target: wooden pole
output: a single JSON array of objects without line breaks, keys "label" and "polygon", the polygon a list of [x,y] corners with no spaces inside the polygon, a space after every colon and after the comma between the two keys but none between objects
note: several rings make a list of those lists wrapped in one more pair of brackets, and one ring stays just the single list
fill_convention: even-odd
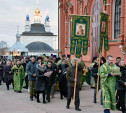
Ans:
[{"label": "wooden pole", "polygon": [[[100,78],[98,73],[97,84],[97,88],[96,95],[96,100],[98,96],[99,83],[99,78]],[[99,54],[99,62],[98,71],[99,73],[100,66],[100,64],[101,60],[100,62],[101,58]]]},{"label": "wooden pole", "polygon": [[75,107],[75,100],[76,90],[77,78],[78,65],[78,60],[76,60],[76,66],[75,77],[74,90],[73,103],[73,107]]}]

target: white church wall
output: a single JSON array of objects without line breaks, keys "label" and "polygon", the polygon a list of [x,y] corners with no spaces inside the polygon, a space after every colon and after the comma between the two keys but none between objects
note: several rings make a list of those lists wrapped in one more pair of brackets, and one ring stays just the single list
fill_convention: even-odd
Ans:
[{"label": "white church wall", "polygon": [[48,56],[51,56],[49,55],[53,54],[58,56],[58,53],[56,52],[28,52],[28,56],[34,55],[37,56],[42,56],[44,54]]},{"label": "white church wall", "polygon": [[31,43],[33,42],[37,42],[38,41],[43,42],[47,44],[53,48],[55,51],[57,48],[57,46],[56,46],[58,42],[55,40],[57,40],[57,36],[21,36],[21,40],[24,46],[26,46]]}]

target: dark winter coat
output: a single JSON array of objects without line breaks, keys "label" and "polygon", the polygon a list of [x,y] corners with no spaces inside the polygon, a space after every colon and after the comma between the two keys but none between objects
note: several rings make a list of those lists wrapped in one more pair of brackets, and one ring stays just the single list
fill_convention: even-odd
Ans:
[{"label": "dark winter coat", "polygon": [[36,89],[35,87],[36,91],[37,91],[41,92],[46,90],[46,76],[45,78],[44,74],[46,71],[46,67],[43,68],[39,65],[37,65],[36,70],[36,75],[37,73],[36,80]]},{"label": "dark winter coat", "polygon": [[22,63],[21,64],[24,68],[25,73],[26,71],[26,63]]},{"label": "dark winter coat", "polygon": [[36,79],[36,77],[32,77],[34,76],[32,75],[36,73],[36,68],[37,62],[32,63],[30,60],[29,62],[26,66],[26,71],[28,75],[28,79],[31,80],[35,81]]},{"label": "dark winter coat", "polygon": [[[66,64],[63,66],[61,63],[58,67],[57,71],[58,75],[59,82],[64,78],[66,78],[66,73],[68,67],[70,67]],[[61,70],[61,73],[59,73],[59,70]]]},{"label": "dark winter coat", "polygon": [[95,83],[97,83],[97,79],[98,75],[97,76],[98,72],[98,65],[96,63],[91,70],[91,76],[94,77],[95,81]]},{"label": "dark winter coat", "polygon": [[[98,64],[95,64],[91,70],[91,76],[94,77],[95,81],[96,84],[97,82],[98,74],[97,76],[98,72],[98,66],[99,68]],[[102,65],[101,63],[100,66]],[[100,78],[98,79],[100,80]],[[99,82],[100,82],[101,81],[99,81]]]},{"label": "dark winter coat", "polygon": [[125,90],[126,88],[126,86],[124,84],[126,81],[126,66],[124,67],[120,67],[120,72],[121,70],[122,75],[118,81],[117,80],[116,89],[119,90]]},{"label": "dark winter coat", "polygon": [[46,68],[46,72],[48,72],[52,71],[52,75],[51,73],[50,77],[46,77],[47,85],[48,85],[52,86],[56,81],[56,77],[55,70],[52,66],[50,69],[47,65]]},{"label": "dark winter coat", "polygon": [[13,73],[10,74],[9,72],[11,72],[11,70],[12,66],[5,66],[4,69],[4,79],[5,83],[9,83],[8,82],[13,80]]},{"label": "dark winter coat", "polygon": [[[67,69],[67,74],[66,75],[67,79],[68,87],[74,87],[75,78],[75,74],[76,70],[75,72],[76,68],[75,66],[69,66]],[[80,76],[82,69],[83,71],[83,67],[80,63],[78,66],[77,79],[77,87],[80,87]]]}]

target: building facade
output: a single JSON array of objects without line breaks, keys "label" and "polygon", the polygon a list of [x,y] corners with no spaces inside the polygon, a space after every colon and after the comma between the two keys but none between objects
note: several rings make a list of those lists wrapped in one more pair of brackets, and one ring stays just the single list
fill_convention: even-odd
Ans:
[{"label": "building facade", "polygon": [[114,62],[117,56],[123,58],[123,55],[120,47],[121,45],[123,46],[124,45],[124,41],[126,41],[126,7],[126,0],[59,0],[59,43],[59,55],[64,54],[70,54],[70,15],[74,14],[79,15],[90,15],[91,17],[90,31],[89,38],[89,43],[88,54],[85,56],[83,56],[83,60],[88,64],[91,62],[93,57],[99,55],[98,51],[99,45],[100,26],[100,12],[104,12],[109,15],[108,26],[108,30],[109,46],[110,48],[108,52],[104,51],[103,49],[102,54],[102,55],[106,57],[108,55],[112,55],[114,58]]},{"label": "building facade", "polygon": [[21,41],[26,48],[27,48],[29,52],[28,51],[28,55],[35,55],[46,54],[50,54],[52,53],[57,54],[57,37],[58,39],[57,35],[55,35],[50,31],[50,27],[49,22],[50,24],[50,19],[48,15],[47,15],[45,19],[45,23],[43,24],[41,23],[42,17],[40,14],[40,11],[37,4],[37,7],[35,11],[34,19],[34,23],[31,24],[30,20],[30,16],[27,14],[25,22],[25,30],[21,35]]}]

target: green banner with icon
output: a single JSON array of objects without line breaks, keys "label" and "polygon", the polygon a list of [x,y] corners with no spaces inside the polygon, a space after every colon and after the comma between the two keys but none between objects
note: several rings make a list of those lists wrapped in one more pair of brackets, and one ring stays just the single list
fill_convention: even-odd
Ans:
[{"label": "green banner with icon", "polygon": [[75,55],[78,59],[81,55],[82,52],[84,54],[82,55],[87,55],[88,49],[89,32],[90,28],[90,16],[86,16],[72,15],[72,34],[71,38],[70,51],[71,55],[72,55],[76,54]]}]

